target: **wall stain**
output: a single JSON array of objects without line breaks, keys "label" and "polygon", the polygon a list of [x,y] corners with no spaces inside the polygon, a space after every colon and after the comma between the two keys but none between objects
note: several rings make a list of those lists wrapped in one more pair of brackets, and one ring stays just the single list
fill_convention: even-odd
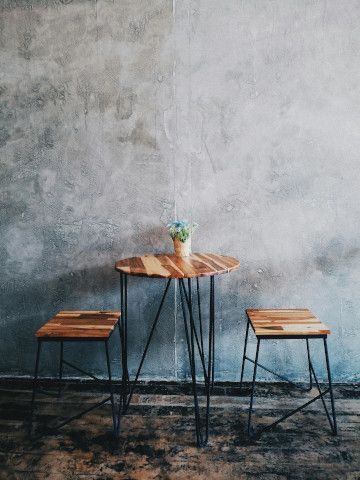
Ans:
[{"label": "wall stain", "polygon": [[60,106],[64,105],[69,94],[65,83],[54,84],[49,81],[49,79],[44,78],[40,78],[33,82],[30,88],[26,92],[22,91],[14,93],[15,104],[21,109],[28,110],[43,110],[50,102],[55,106]]},{"label": "wall stain", "polygon": [[324,275],[331,276],[335,275],[338,270],[348,269],[352,267],[354,261],[360,261],[360,246],[345,246],[340,238],[335,238],[322,248],[323,254],[314,256],[314,260],[316,268],[321,271]]},{"label": "wall stain", "polygon": [[83,112],[85,116],[89,113],[90,98],[93,92],[93,88],[89,79],[85,74],[84,74],[79,77],[77,84],[77,93],[81,99],[83,104]]},{"label": "wall stain", "polygon": [[136,94],[130,89],[126,89],[118,95],[116,102],[116,118],[119,119],[124,120],[128,119],[132,116],[133,112],[133,106],[136,99]]},{"label": "wall stain", "polygon": [[129,22],[129,27],[128,25],[129,31],[130,41],[135,42],[142,40],[145,34],[147,27],[152,20],[159,16],[163,14],[163,10],[158,8],[150,12],[147,12],[144,16],[137,20],[133,20]]},{"label": "wall stain", "polygon": [[134,145],[141,145],[149,148],[156,149],[156,142],[155,138],[146,131],[142,120],[138,120],[134,128],[129,135],[122,136],[118,136],[118,140],[122,143],[130,143]]},{"label": "wall stain", "polygon": [[10,139],[10,135],[8,131],[5,127],[0,127],[0,148],[6,145],[7,141]]},{"label": "wall stain", "polygon": [[54,148],[55,143],[54,136],[54,132],[52,128],[48,126],[47,126],[39,136],[38,134],[38,148],[41,150],[46,149],[50,149]]},{"label": "wall stain", "polygon": [[32,40],[32,35],[30,32],[26,32],[20,37],[19,42],[18,50],[19,56],[20,56],[26,60],[30,60],[32,56],[31,48]]}]

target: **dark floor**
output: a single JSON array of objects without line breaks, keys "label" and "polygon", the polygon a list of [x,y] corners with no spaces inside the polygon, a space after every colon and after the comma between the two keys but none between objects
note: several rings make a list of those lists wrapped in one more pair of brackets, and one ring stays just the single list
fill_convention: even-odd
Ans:
[{"label": "dark floor", "polygon": [[[60,432],[29,440],[25,432],[26,418],[28,411],[30,392],[27,384],[2,381],[0,385],[0,479],[8,479],[147,479],[261,479],[268,480],[303,479],[314,480],[319,479],[360,480],[360,386],[338,384],[335,389],[339,431],[338,437],[332,436],[320,401],[313,403],[308,409],[277,426],[274,431],[265,433],[256,441],[248,439],[244,432],[249,396],[239,396],[238,391],[230,386],[217,386],[213,403],[211,422],[211,441],[208,447],[199,450],[194,444],[192,397],[183,393],[188,393],[189,387],[152,385],[142,385],[127,416],[123,420],[121,437],[116,441],[111,434],[110,407],[106,405],[66,427]],[[260,384],[253,419],[259,424],[265,424],[302,402],[302,398],[314,396],[316,391],[304,394],[283,384]],[[56,398],[40,396],[38,405],[36,429],[40,432],[44,421],[53,421],[57,414],[67,415],[102,396],[87,384],[72,384],[67,387],[60,404]]]}]

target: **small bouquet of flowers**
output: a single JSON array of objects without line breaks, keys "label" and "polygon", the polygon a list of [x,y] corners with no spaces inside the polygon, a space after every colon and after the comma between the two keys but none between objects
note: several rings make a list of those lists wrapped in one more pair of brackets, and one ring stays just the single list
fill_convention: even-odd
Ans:
[{"label": "small bouquet of flowers", "polygon": [[191,253],[191,235],[199,225],[195,223],[190,223],[184,220],[182,221],[173,221],[167,225],[168,231],[174,243],[175,255],[179,257],[188,257]]}]

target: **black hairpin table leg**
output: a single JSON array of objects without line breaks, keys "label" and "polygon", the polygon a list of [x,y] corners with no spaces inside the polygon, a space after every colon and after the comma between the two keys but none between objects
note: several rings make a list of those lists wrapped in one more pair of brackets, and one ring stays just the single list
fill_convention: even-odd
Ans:
[{"label": "black hairpin table leg", "polygon": [[[209,436],[209,426],[210,404],[211,391],[214,381],[214,351],[215,343],[214,339],[215,333],[215,298],[214,277],[210,276],[210,299],[209,328],[207,366],[205,359],[203,331],[199,285],[197,278],[197,297],[199,320],[199,328],[196,327],[192,297],[192,290],[191,279],[187,280],[188,287],[187,290],[183,279],[179,279],[179,285],[184,325],[193,389],[195,416],[195,426],[197,446],[202,447],[207,444]],[[204,425],[202,425],[199,403],[198,393],[196,361],[197,352],[199,355],[204,378],[206,401]]]},{"label": "black hairpin table leg", "polygon": [[127,278],[125,274],[123,279],[123,274],[121,274],[121,312],[122,324],[120,338],[121,336],[122,352],[122,380],[121,393],[117,417],[116,435],[119,435],[120,430],[121,418],[127,411],[133,396],[134,391],[137,385],[143,364],[161,313],[165,299],[167,295],[171,282],[171,278],[167,280],[166,286],[159,306],[149,334],[134,380],[130,383],[127,362]]}]

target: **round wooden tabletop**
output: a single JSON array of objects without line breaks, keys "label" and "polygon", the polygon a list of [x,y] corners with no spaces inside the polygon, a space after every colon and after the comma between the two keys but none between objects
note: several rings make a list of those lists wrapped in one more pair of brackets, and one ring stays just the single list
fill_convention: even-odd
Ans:
[{"label": "round wooden tabletop", "polygon": [[162,278],[189,278],[205,276],[209,276],[227,273],[238,268],[241,264],[238,260],[232,257],[207,253],[194,253],[187,257],[177,257],[173,254],[159,254],[149,255],[127,258],[116,262],[115,269],[120,272],[129,275]]}]

